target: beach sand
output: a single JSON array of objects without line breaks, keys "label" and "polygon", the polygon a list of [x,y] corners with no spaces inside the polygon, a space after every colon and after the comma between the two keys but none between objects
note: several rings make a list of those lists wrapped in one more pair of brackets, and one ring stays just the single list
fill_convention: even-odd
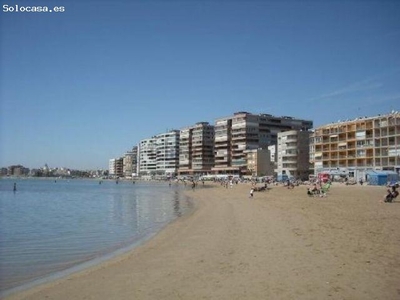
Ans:
[{"label": "beach sand", "polygon": [[265,192],[254,192],[254,198],[249,198],[250,184],[239,184],[228,190],[216,184],[213,188],[199,188],[193,192],[189,186],[187,194],[195,199],[195,209],[190,213],[176,220],[148,242],[123,255],[62,279],[52,282],[12,295],[8,299],[208,299],[400,299],[400,201],[391,204],[379,202],[387,190],[383,187],[333,185],[326,198],[315,198],[306,196],[306,186],[295,187],[292,191],[278,185]]}]

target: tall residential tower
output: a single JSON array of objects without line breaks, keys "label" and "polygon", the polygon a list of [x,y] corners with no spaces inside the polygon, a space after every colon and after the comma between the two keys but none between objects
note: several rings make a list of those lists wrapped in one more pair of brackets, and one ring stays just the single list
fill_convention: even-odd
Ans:
[{"label": "tall residential tower", "polygon": [[245,150],[251,150],[260,148],[265,150],[269,146],[277,143],[277,133],[289,130],[307,130],[311,129],[313,125],[312,121],[292,118],[294,117],[277,117],[267,114],[253,114],[246,112],[239,112],[231,116],[223,118],[217,119],[215,123],[215,166],[212,170],[216,173],[248,174],[246,156]]},{"label": "tall residential tower", "polygon": [[192,126],[181,129],[180,133],[179,164],[178,175],[199,175],[206,174],[211,171],[211,170],[214,165],[214,127],[207,122],[199,122]]}]

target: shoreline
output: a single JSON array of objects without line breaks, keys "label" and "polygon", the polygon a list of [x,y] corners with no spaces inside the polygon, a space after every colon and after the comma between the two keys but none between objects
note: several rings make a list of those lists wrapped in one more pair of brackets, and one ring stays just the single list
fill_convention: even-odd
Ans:
[{"label": "shoreline", "polygon": [[[7,278],[7,272],[3,269],[2,279],[4,279],[0,293],[0,298],[8,296],[28,290],[40,285],[46,284],[97,265],[130,251],[149,240],[166,227],[169,223],[193,210],[193,203],[189,198],[184,195],[184,191],[182,187],[170,188],[164,183],[163,185],[156,182],[144,182],[139,185],[150,185],[165,188],[164,192],[172,193],[171,196],[176,197],[176,193],[182,194],[182,199],[178,200],[179,204],[178,208],[175,207],[177,201],[171,198],[171,203],[174,201],[174,207],[171,205],[170,210],[179,210],[179,212],[171,214],[171,218],[165,219],[165,222],[160,220],[141,232],[125,240],[116,240],[117,242],[99,250],[95,248],[95,252],[85,252],[86,255],[78,257],[73,260],[63,261],[44,267],[40,264],[40,272],[30,272],[34,275],[22,277],[25,274],[21,272],[22,276],[13,278],[11,275]],[[32,265],[27,262],[26,266]],[[33,265],[36,262],[32,261]]]},{"label": "shoreline", "polygon": [[192,199],[194,206],[191,211],[170,223],[149,240],[126,253],[72,275],[9,296],[4,299],[125,299],[129,298],[142,299],[200,299],[324,299],[330,297],[334,299],[395,299],[399,297],[400,259],[397,254],[400,247],[400,235],[396,229],[400,224],[400,201],[390,204],[379,203],[385,191],[383,187],[334,185],[326,198],[311,198],[306,195],[306,186],[299,186],[292,190],[274,185],[270,191],[254,193],[254,199],[249,199],[250,184],[243,184],[227,189],[215,184],[214,188],[208,189],[187,190],[183,192]]},{"label": "shoreline", "polygon": [[[148,236],[146,236],[137,241],[132,244],[101,256],[84,262],[70,268],[63,270],[57,272],[21,285],[5,290],[0,293],[1,299],[28,299],[39,290],[40,290],[57,286],[65,281],[69,281],[73,278],[77,278],[105,268],[113,264],[120,263],[129,258],[136,249],[144,246],[168,227],[179,220],[190,217],[190,215],[194,213],[197,208],[196,205],[196,201],[190,197],[188,197],[192,207],[182,215],[167,223],[164,227]],[[185,193],[189,192],[189,190],[181,191],[187,196]],[[210,188],[210,185],[205,185],[204,188]],[[65,295],[67,300],[69,295]]]}]

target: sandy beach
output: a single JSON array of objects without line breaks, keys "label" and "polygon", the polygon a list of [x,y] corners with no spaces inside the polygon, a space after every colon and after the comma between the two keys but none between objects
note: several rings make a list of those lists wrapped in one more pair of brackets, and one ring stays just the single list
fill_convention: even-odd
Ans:
[{"label": "sandy beach", "polygon": [[190,213],[176,220],[148,242],[130,252],[70,276],[10,296],[6,299],[149,299],[362,299],[400,299],[400,200],[391,204],[379,202],[385,192],[385,187],[333,185],[326,198],[307,197],[305,186],[296,187],[292,191],[278,185],[265,192],[254,192],[254,198],[249,198],[250,184],[240,184],[227,189],[215,184],[212,188],[199,188],[193,192],[188,188],[187,194],[194,199],[196,208]]}]

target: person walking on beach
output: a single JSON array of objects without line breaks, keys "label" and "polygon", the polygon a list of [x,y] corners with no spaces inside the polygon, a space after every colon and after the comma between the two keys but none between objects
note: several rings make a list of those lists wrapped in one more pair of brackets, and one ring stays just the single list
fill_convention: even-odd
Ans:
[{"label": "person walking on beach", "polygon": [[251,188],[250,193],[250,198],[254,198],[253,197],[254,188]]}]

